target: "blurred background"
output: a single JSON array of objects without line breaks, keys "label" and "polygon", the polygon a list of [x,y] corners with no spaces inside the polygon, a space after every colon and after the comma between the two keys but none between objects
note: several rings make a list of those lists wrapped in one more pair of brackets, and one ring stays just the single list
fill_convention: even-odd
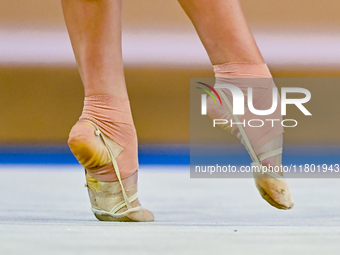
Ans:
[{"label": "blurred background", "polygon": [[[54,0],[14,0],[8,1],[0,0],[0,163],[76,163],[66,144],[69,131],[81,114],[83,102],[83,90],[63,18],[60,1]],[[135,122],[139,138],[141,163],[165,163],[184,164],[188,163],[190,135],[190,78],[213,77],[212,69],[208,58],[188,18],[175,0],[124,0],[123,15],[123,51],[128,89]],[[245,14],[260,48],[275,78],[340,78],[340,0],[263,0],[259,1],[241,0]],[[336,132],[337,117],[331,132],[312,132],[307,135],[305,128],[285,137],[287,145],[308,145],[337,146],[340,141],[340,137]],[[322,103],[321,99],[310,102],[315,109]],[[232,145],[237,141],[231,140]]]}]

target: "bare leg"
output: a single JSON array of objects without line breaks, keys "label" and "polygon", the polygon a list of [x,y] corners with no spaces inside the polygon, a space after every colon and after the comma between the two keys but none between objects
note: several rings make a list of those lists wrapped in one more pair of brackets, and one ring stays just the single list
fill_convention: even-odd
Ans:
[{"label": "bare leg", "polygon": [[260,64],[265,62],[264,61],[248,26],[242,11],[239,0],[179,0],[179,2],[193,23],[208,54],[213,65],[223,64],[229,62],[247,62]]},{"label": "bare leg", "polygon": [[[257,82],[262,92],[258,93],[258,98],[254,100],[258,106],[263,107],[266,103],[271,102],[271,89],[275,87],[270,73],[266,65],[253,37],[243,14],[239,0],[178,0],[193,23],[215,69],[216,83],[225,84],[235,84],[246,94],[252,80],[241,78],[264,78],[261,83]],[[253,160],[259,167],[266,166],[281,166],[282,131],[283,132],[281,125],[274,128],[266,126],[260,129],[250,131],[242,136],[239,128],[235,128],[225,125],[225,129],[230,131],[239,137],[250,153],[254,149],[252,156]],[[255,178],[256,185],[260,192],[262,197],[270,204],[280,209],[290,209],[294,205],[287,184],[281,180],[282,172],[279,175],[269,174],[271,178],[260,178],[264,175]],[[228,115],[228,120],[233,118],[230,109],[225,105],[222,107],[216,107],[210,97],[208,100],[208,114],[214,119],[218,119]],[[282,118],[278,108],[274,119]],[[229,90],[222,90],[222,93],[228,95],[232,98]],[[249,139],[251,145],[245,142]],[[245,120],[248,116],[247,113],[244,116]]]},{"label": "bare leg", "polygon": [[121,24],[122,0],[62,0],[62,5],[65,19],[80,73],[83,83],[86,96],[105,94],[109,94],[121,97],[127,97],[122,58],[121,41]]},{"label": "bare leg", "polygon": [[99,220],[108,221],[153,221],[153,214],[140,206],[137,196],[137,177],[138,171],[137,140],[136,133],[132,118],[125,82],[122,58],[121,39],[121,24],[122,0],[62,0],[62,4],[66,23],[84,87],[85,93],[84,109],[79,121],[74,125],[70,133],[68,143],[71,150],[79,162],[86,170],[86,180],[93,212]]}]

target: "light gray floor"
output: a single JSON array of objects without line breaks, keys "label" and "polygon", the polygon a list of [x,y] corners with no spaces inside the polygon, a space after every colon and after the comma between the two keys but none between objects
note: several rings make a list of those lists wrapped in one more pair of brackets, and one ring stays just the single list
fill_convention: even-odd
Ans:
[{"label": "light gray floor", "polygon": [[142,167],[140,171],[140,181],[139,196],[143,206],[154,212],[156,219],[155,223],[110,223],[97,221],[91,213],[86,190],[83,186],[84,178],[81,167],[75,166],[40,166],[22,167],[0,166],[0,254],[8,255],[13,254],[186,254],[257,254],[265,255],[296,254],[339,254],[340,242],[340,179],[288,179],[295,202],[295,207],[290,211],[281,211],[271,207],[260,197],[251,179],[189,179],[189,168],[169,167]]}]

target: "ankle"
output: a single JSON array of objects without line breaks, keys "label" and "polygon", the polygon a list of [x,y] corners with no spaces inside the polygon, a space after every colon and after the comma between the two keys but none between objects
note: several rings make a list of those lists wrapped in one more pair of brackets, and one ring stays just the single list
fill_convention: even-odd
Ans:
[{"label": "ankle", "polygon": [[118,97],[111,95],[97,95],[85,97],[83,112],[80,119],[70,132],[69,145],[72,151],[80,163],[90,175],[99,181],[108,182],[117,181],[119,176],[123,179],[128,177],[138,170],[138,161],[137,138],[130,108],[129,99]]},{"label": "ankle", "polygon": [[129,141],[131,139],[136,135],[130,105],[128,98],[119,97],[109,94],[103,94],[101,95],[96,95],[85,97],[84,106],[82,114],[79,120],[85,119],[89,120],[96,124],[102,132],[112,140],[125,147]]},{"label": "ankle", "polygon": [[[214,119],[226,119],[229,123],[221,127],[226,130],[237,136],[249,151],[253,151],[257,156],[282,147],[282,140],[283,126],[266,122],[265,119],[282,119],[279,105],[275,111],[268,115],[258,115],[249,110],[249,102],[247,105],[248,91],[252,91],[252,95],[251,99],[252,107],[258,111],[266,111],[272,108],[273,96],[277,96],[279,102],[279,95],[274,93],[275,86],[272,77],[266,64],[242,63],[227,63],[220,65],[214,65],[216,80],[216,84],[225,84],[232,85],[244,95],[244,114],[239,116],[233,115],[233,104],[234,95],[229,88],[216,89],[220,95],[224,100],[223,106],[214,106],[212,100],[207,100],[208,115]],[[255,128],[248,124],[250,120],[260,120],[264,124]],[[278,165],[278,160],[269,160],[268,162],[263,164]],[[231,122],[236,123],[248,123],[243,125],[231,125]],[[243,129],[247,136],[243,135],[240,129]],[[252,148],[250,149],[250,144]]]},{"label": "ankle", "polygon": [[[128,95],[126,87],[125,79],[123,73],[112,70],[110,75],[114,75],[114,78],[108,77],[107,78],[107,74],[103,73],[100,74],[98,80],[98,74],[96,71],[97,75],[93,74],[91,74],[96,76],[87,77],[84,77],[85,81],[84,82],[84,87],[85,97],[100,95],[111,95],[116,97],[127,98],[128,98]],[[105,77],[103,78],[100,77]]]},{"label": "ankle", "polygon": [[255,63],[245,62],[239,63],[233,62],[229,62],[231,63],[227,63],[213,66],[214,67],[215,77],[218,78],[272,78],[272,76],[266,64],[264,63],[259,64]]}]

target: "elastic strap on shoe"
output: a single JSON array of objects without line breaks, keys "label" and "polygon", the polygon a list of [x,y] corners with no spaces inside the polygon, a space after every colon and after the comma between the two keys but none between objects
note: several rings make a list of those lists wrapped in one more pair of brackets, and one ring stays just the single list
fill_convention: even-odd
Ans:
[{"label": "elastic strap on shoe", "polygon": [[259,161],[261,162],[268,158],[273,157],[279,155],[283,153],[283,148],[281,148],[271,151],[268,152],[260,155],[258,157]]},{"label": "elastic strap on shoe", "polygon": [[[237,115],[233,115],[233,117],[235,120],[237,124],[239,130],[243,138],[247,148],[253,161],[260,164],[260,162],[249,140],[243,127],[240,123],[240,121]],[[220,89],[216,89],[221,95],[227,106],[230,112],[233,113],[233,108],[226,94]]]},{"label": "elastic strap on shoe", "polygon": [[[118,211],[124,207],[125,205],[125,201],[123,201],[121,202],[116,205],[111,209],[110,213],[116,215]],[[130,203],[137,199],[138,197],[136,192],[135,194],[128,198],[128,200]]]}]

